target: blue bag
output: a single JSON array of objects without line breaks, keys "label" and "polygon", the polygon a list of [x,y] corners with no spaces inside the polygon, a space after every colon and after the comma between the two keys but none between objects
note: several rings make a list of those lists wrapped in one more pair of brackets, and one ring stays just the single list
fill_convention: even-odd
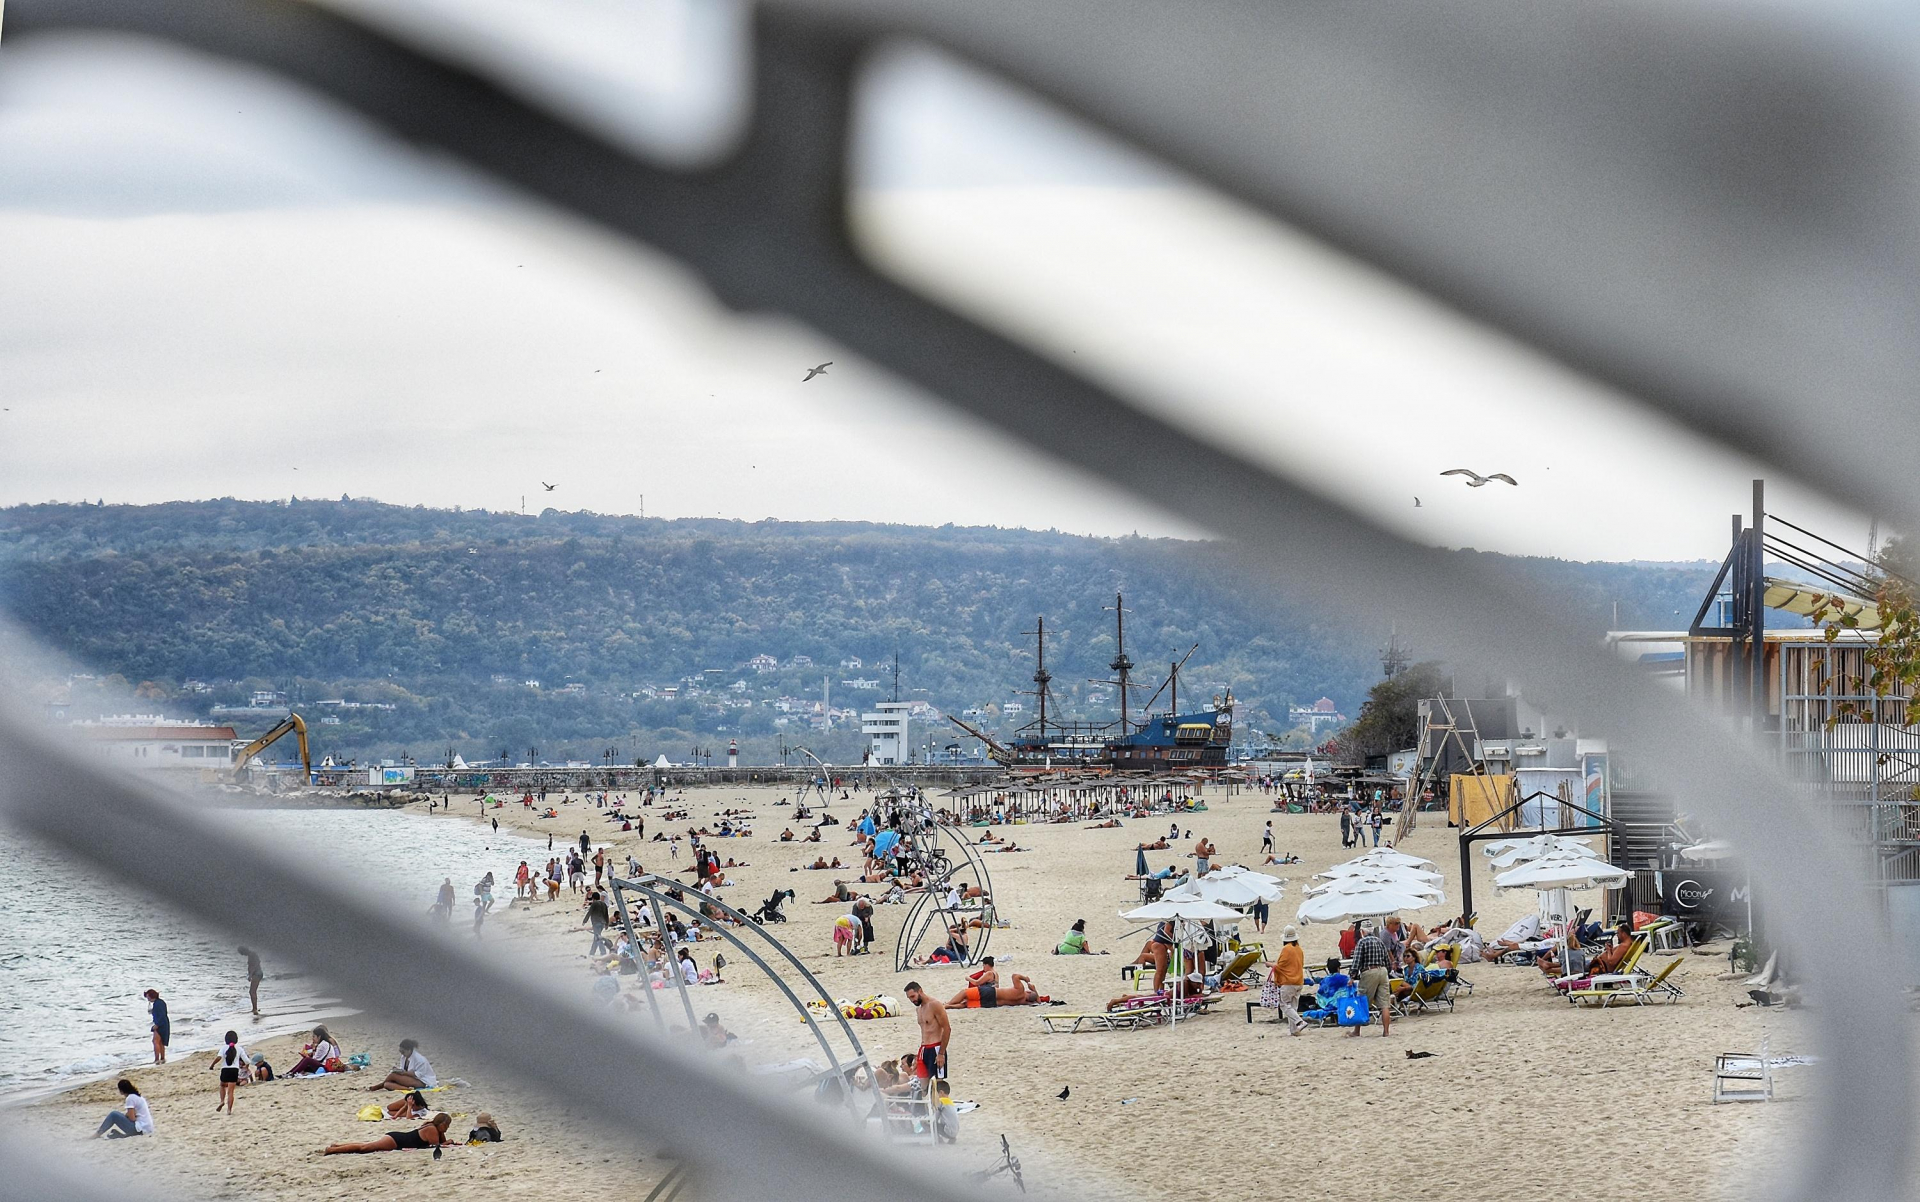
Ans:
[{"label": "blue bag", "polygon": [[1356,1027],[1368,1025],[1370,1021],[1370,1008],[1367,998],[1356,989],[1347,989],[1337,994],[1334,1003],[1337,1025],[1343,1027]]}]

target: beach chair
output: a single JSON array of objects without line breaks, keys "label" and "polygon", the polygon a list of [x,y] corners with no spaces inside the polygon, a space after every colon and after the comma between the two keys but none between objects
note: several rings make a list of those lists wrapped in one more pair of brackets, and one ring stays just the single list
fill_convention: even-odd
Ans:
[{"label": "beach chair", "polygon": [[1257,984],[1260,976],[1258,967],[1263,955],[1263,947],[1259,944],[1244,945],[1235,956],[1222,967],[1220,974],[1222,982],[1244,980]]},{"label": "beach chair", "polygon": [[[1668,979],[1682,961],[1676,956],[1651,978],[1632,977],[1618,983],[1605,983],[1568,991],[1569,1000],[1581,1004],[1597,1004],[1604,1007],[1620,1002],[1630,1002],[1637,1006],[1663,999],[1676,1001],[1683,995],[1678,987],[1669,983]],[[1618,974],[1595,978],[1595,982],[1613,982]]]},{"label": "beach chair", "polygon": [[1768,1042],[1763,1040],[1758,1053],[1723,1053],[1716,1056],[1712,1099],[1713,1103],[1751,1101],[1772,1101],[1773,1087]]},{"label": "beach chair", "polygon": [[1085,1031],[1103,1031],[1130,1030],[1158,1024],[1167,1012],[1161,1003],[1152,1004],[1111,1011],[1075,1013],[1050,1012],[1041,1015],[1043,1030],[1047,1033],[1079,1033]]},{"label": "beach chair", "polygon": [[1637,980],[1643,980],[1648,974],[1638,968],[1639,963],[1651,946],[1650,940],[1637,934],[1632,937],[1627,954],[1614,972],[1603,974],[1575,974],[1555,979],[1551,982],[1556,990],[1567,993],[1577,987],[1585,989],[1613,987]]},{"label": "beach chair", "polygon": [[1404,983],[1405,989],[1394,989],[1395,1017],[1438,1010],[1442,1005],[1451,1011],[1454,1005],[1454,989],[1457,973],[1449,968],[1420,968],[1412,978],[1402,978],[1396,985]]}]

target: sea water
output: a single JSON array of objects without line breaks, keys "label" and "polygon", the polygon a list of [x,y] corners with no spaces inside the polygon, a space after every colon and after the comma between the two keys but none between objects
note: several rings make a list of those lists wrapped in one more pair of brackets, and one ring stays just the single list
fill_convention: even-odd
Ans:
[{"label": "sea water", "polygon": [[[245,958],[236,952],[238,939],[189,919],[84,863],[0,827],[0,1098],[39,1093],[91,1076],[152,1062],[146,990],[154,987],[168,1003],[171,1022],[170,1057],[217,1046],[227,1028],[239,1031],[243,1042],[310,1026],[327,1015],[348,1012],[323,982],[306,976],[297,965],[261,948],[265,970],[259,1019],[249,1013]],[[230,812],[222,818],[272,846],[341,866],[397,903],[429,908],[443,879],[451,877],[456,889],[455,923],[465,919],[475,883],[492,871],[497,902],[511,901],[513,872],[522,858],[539,867],[549,858],[544,841],[492,830],[467,818],[387,811],[305,809]]]}]

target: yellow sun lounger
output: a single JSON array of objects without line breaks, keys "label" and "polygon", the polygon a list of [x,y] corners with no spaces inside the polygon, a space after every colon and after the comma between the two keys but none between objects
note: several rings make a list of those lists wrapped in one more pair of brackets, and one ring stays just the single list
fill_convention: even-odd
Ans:
[{"label": "yellow sun lounger", "polygon": [[1568,991],[1569,1000],[1578,1003],[1609,1006],[1618,1001],[1641,1005],[1661,999],[1676,1000],[1683,995],[1679,987],[1668,980],[1681,962],[1681,957],[1674,957],[1657,974],[1643,982],[1635,978],[1619,984],[1603,985]]}]

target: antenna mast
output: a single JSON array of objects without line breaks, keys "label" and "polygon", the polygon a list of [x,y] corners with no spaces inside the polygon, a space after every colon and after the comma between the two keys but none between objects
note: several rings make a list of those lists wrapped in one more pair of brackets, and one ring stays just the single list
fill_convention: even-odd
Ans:
[{"label": "antenna mast", "polygon": [[1380,650],[1383,677],[1391,681],[1405,670],[1410,658],[1407,649],[1397,642],[1397,623],[1390,628],[1390,637],[1388,645]]},{"label": "antenna mast", "polygon": [[899,676],[899,657],[897,647],[893,656],[892,675],[892,701],[899,702],[898,690]]}]

